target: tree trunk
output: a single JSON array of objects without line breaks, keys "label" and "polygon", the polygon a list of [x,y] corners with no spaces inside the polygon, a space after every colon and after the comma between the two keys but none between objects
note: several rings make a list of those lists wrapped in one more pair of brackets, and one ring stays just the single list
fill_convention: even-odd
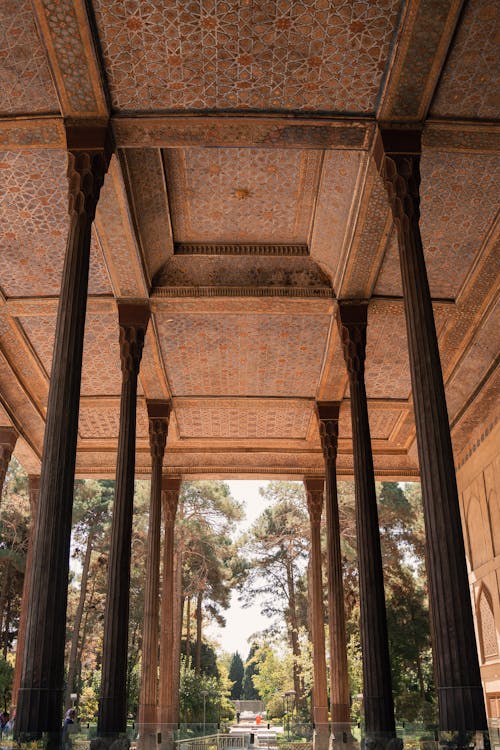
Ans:
[{"label": "tree trunk", "polygon": [[195,663],[195,672],[199,675],[201,671],[201,657],[202,635],[202,605],[203,593],[200,591],[197,596],[196,615],[196,640]]},{"label": "tree trunk", "polygon": [[12,591],[11,593],[12,568],[9,563],[5,585],[6,591],[6,607],[5,620],[3,630],[3,656],[5,660],[7,659],[8,647],[9,643],[11,611]]},{"label": "tree trunk", "polygon": [[77,665],[78,646],[87,590],[88,580],[93,544],[95,533],[91,530],[88,535],[85,556],[83,562],[79,601],[75,615],[68,666],[68,671],[66,701],[66,709],[71,708],[73,704],[71,698],[71,694],[74,690]]},{"label": "tree trunk", "polygon": [[294,659],[293,666],[293,672],[294,688],[296,695],[296,703],[297,707],[302,704],[303,693],[300,676],[300,669],[299,662],[301,653],[298,635],[298,621],[296,607],[296,602],[295,587],[292,562],[288,561],[286,565],[288,596],[288,612],[290,641]]},{"label": "tree trunk", "polygon": [[187,597],[186,627],[186,665],[189,669],[190,664],[191,650],[191,597]]}]

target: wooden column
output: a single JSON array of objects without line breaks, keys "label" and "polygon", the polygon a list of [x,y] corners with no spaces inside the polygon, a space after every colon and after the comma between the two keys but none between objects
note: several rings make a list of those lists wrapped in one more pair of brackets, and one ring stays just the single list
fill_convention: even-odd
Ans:
[{"label": "wooden column", "polygon": [[44,731],[60,734],[64,681],[64,656],[66,629],[66,611],[71,525],[83,343],[88,282],[91,230],[100,191],[110,159],[112,146],[107,128],[82,126],[67,128],[70,225],[66,249],[56,326],[53,359],[48,399],[40,483],[38,519],[34,542],[24,657],[15,728],[16,736],[39,736]]},{"label": "wooden column", "polygon": [[160,668],[160,686],[159,719],[162,735],[162,747],[168,747],[172,742],[172,734],[174,727],[174,708],[175,702],[173,692],[174,679],[173,672],[173,665],[174,639],[178,637],[174,616],[174,527],[182,479],[178,476],[164,476],[162,487],[162,503],[164,518],[164,541],[163,574],[161,602]]},{"label": "wooden column", "polygon": [[321,561],[321,518],[323,506],[324,477],[304,477],[304,484],[306,491],[310,525],[311,542],[310,563],[311,567],[312,599],[311,625],[313,645],[313,713],[315,729],[314,740],[314,747],[320,750],[328,747],[329,732],[328,723],[328,707],[325,644],[325,623],[323,601],[322,568]]},{"label": "wooden column", "polygon": [[396,130],[379,130],[374,152],[376,162],[384,181],[398,235],[399,253],[404,298],[409,355],[426,533],[426,558],[429,587],[433,649],[439,706],[439,723],[441,730],[484,730],[487,726],[475,637],[453,455],[439,351],[419,226],[420,142],[420,131]]},{"label": "wooden column", "polygon": [[20,687],[27,618],[28,612],[28,601],[29,587],[31,578],[33,551],[33,544],[36,525],[36,520],[38,505],[40,478],[38,475],[29,475],[30,521],[28,535],[28,544],[23,584],[16,651],[16,659],[13,680],[11,704],[11,716],[15,717],[16,713],[18,698],[18,692]]},{"label": "wooden column", "polygon": [[317,402],[316,406],[321,442],[325,460],[326,500],[327,559],[328,581],[327,580],[330,650],[330,707],[333,733],[347,731],[350,724],[350,701],[348,671],[344,595],[337,488],[336,466],[338,437],[339,402]]},{"label": "wooden column", "polygon": [[367,303],[340,303],[338,310],[338,320],[344,355],[349,377],[351,405],[356,506],[357,542],[360,601],[360,624],[363,665],[363,696],[366,737],[371,740],[386,740],[395,736],[395,728],[383,577],[378,515],[364,375],[367,317]]},{"label": "wooden column", "polygon": [[15,445],[17,441],[17,430],[13,427],[0,427],[0,498],[1,500],[4,483],[7,471]]},{"label": "wooden column", "polygon": [[115,737],[126,731],[126,689],[131,548],[135,461],[137,382],[145,335],[150,315],[149,308],[147,304],[119,304],[120,346],[122,380],[115,494],[113,512],[108,569],[108,582],[104,626],[101,689],[98,724],[98,736],[103,737]]},{"label": "wooden column", "polygon": [[149,521],[145,581],[144,610],[142,645],[142,665],[138,725],[139,723],[139,738],[143,748],[154,748],[156,744],[156,733],[158,690],[159,603],[161,509],[162,467],[167,437],[171,403],[167,401],[148,401],[149,433],[152,464]]}]

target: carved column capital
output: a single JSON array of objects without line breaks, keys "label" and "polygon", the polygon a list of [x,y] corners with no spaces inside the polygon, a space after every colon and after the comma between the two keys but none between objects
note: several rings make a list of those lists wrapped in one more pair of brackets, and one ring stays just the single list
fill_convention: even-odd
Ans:
[{"label": "carved column capital", "polygon": [[66,137],[68,153],[68,166],[67,173],[69,189],[69,215],[85,215],[92,222],[94,218],[99,196],[114,148],[111,131],[108,126],[66,125]]},{"label": "carved column capital", "polygon": [[147,406],[149,425],[149,434],[150,448],[152,459],[162,462],[166,444],[171,408],[171,401],[157,401],[147,400]]},{"label": "carved column capital", "polygon": [[316,402],[316,412],[318,420],[319,432],[326,465],[336,462],[338,443],[338,426],[340,402],[328,402]]},{"label": "carved column capital", "polygon": [[182,481],[182,477],[178,476],[163,476],[162,485],[162,489],[163,511],[166,525],[173,528],[175,521],[181,485]]},{"label": "carved column capital", "polygon": [[311,524],[320,524],[323,507],[324,497],[324,477],[304,477],[304,485],[306,492],[308,510]]},{"label": "carved column capital", "polygon": [[366,341],[367,313],[368,303],[364,301],[349,302],[340,302],[337,311],[337,319],[343,350],[344,358],[350,379],[358,382],[364,378],[364,368],[366,352]]},{"label": "carved column capital", "polygon": [[132,374],[137,376],[139,371],[146,331],[150,316],[149,306],[145,304],[133,304],[123,303],[118,306],[119,314],[120,340],[120,349],[121,367],[124,380],[128,380]]},{"label": "carved column capital", "polygon": [[421,130],[379,129],[375,141],[373,155],[377,167],[385,185],[395,224],[398,232],[408,229],[412,222],[418,222],[420,215],[420,196],[419,192],[420,178]]}]

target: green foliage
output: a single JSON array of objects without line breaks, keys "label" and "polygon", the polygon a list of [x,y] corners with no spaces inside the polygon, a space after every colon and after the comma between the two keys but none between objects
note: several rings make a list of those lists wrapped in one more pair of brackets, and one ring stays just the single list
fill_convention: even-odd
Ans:
[{"label": "green foliage", "polygon": [[229,678],[233,684],[231,688],[231,698],[234,700],[239,700],[242,696],[242,691],[244,672],[244,667],[242,659],[238,652],[233,654],[229,670]]},{"label": "green foliage", "polygon": [[244,668],[244,674],[242,688],[242,696],[244,700],[256,700],[260,699],[260,695],[253,682],[253,677],[256,672],[256,665],[254,657],[258,648],[257,643],[252,643]]},{"label": "green foliage", "polygon": [[3,711],[8,711],[10,707],[11,694],[12,688],[13,673],[14,671],[12,665],[7,660],[0,656],[0,699]]},{"label": "green foliage", "polygon": [[254,656],[256,670],[253,679],[254,684],[267,707],[274,695],[282,695],[283,693],[294,689],[293,676],[293,656],[290,649],[285,646],[279,650],[267,642],[258,647]]},{"label": "green foliage", "polygon": [[184,657],[181,661],[180,690],[180,706],[181,720],[187,724],[199,723],[203,722],[203,691],[206,691],[205,702],[205,715],[207,724],[216,724],[221,720],[234,717],[234,710],[228,698],[230,688],[227,674],[222,674],[219,679],[202,674],[198,675],[195,670],[186,664],[186,660]]},{"label": "green foliage", "polygon": [[78,715],[81,721],[85,722],[90,722],[94,720],[98,713],[98,697],[94,689],[90,684],[83,687],[80,697],[78,707]]}]

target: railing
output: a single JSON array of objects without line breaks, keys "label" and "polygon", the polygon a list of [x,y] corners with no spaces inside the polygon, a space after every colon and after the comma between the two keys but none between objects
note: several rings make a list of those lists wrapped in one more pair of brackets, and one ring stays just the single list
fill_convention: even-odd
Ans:
[{"label": "railing", "polygon": [[176,741],[175,745],[178,750],[245,750],[249,747],[250,741],[250,734],[219,734],[201,737],[198,737]]}]

